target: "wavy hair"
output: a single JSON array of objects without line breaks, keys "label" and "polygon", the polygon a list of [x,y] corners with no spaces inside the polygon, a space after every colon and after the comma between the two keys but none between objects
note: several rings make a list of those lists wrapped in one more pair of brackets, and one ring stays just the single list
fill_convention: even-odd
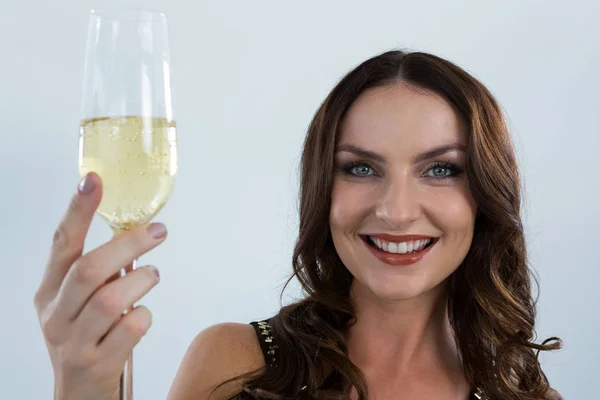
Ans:
[{"label": "wavy hair", "polygon": [[448,313],[460,353],[464,375],[472,387],[480,388],[488,399],[517,400],[547,400],[561,398],[550,386],[538,360],[539,351],[560,349],[560,339],[552,337],[541,344],[535,344],[535,301],[532,296],[532,282],[535,278],[528,264],[523,226],[520,214],[521,198],[521,183],[513,147],[501,108],[489,90],[474,77],[450,61],[428,53],[395,50],[382,53],[361,63],[340,80],[318,109],[308,129],[301,160],[300,215],[299,234],[293,254],[293,274],[287,282],[296,277],[304,290],[305,298],[282,308],[269,322],[278,343],[277,368],[268,368],[246,380],[238,399],[348,399],[348,389],[354,386],[360,400],[367,400],[368,392],[363,374],[349,359],[343,332],[356,321],[349,295],[352,277],[335,250],[329,227],[329,220],[334,164],[334,150],[340,125],[349,107],[366,90],[402,82],[417,89],[434,92],[450,103],[466,123],[468,129],[466,170],[473,196],[478,206],[472,244],[463,262],[447,280]]}]

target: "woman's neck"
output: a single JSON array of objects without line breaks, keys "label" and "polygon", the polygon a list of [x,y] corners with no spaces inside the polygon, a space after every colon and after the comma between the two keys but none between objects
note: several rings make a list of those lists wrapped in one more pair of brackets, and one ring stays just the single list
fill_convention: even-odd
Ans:
[{"label": "woman's neck", "polygon": [[356,317],[356,323],[347,329],[347,342],[350,359],[364,372],[373,371],[387,371],[394,376],[413,372],[418,368],[437,368],[452,370],[460,369],[459,356],[448,317],[445,287],[441,285],[417,298],[399,301],[383,301],[363,286],[359,284],[352,284],[351,297]]}]

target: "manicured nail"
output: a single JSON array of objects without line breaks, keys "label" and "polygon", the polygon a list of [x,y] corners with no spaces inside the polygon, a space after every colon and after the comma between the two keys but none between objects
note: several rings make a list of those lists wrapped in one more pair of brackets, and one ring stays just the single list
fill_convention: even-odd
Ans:
[{"label": "manicured nail", "polygon": [[160,279],[160,274],[159,270],[155,267],[154,266],[150,266],[151,269],[156,276],[159,281]]},{"label": "manicured nail", "polygon": [[95,186],[95,185],[92,178],[91,178],[88,173],[81,181],[79,185],[78,189],[81,194],[88,194],[92,192]]},{"label": "manicured nail", "polygon": [[148,226],[147,230],[150,235],[154,238],[157,239],[161,239],[165,236],[167,232],[166,228],[163,224],[159,223],[153,223]]}]

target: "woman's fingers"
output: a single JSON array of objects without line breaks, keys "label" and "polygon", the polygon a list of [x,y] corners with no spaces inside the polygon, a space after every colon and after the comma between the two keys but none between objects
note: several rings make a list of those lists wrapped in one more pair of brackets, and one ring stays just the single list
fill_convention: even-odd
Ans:
[{"label": "woman's fingers", "polygon": [[68,273],[58,294],[57,312],[55,316],[60,323],[65,323],[75,320],[93,294],[113,276],[123,268],[139,257],[163,242],[167,234],[165,226],[159,223],[155,223],[145,227],[136,228],[114,238],[109,242],[78,259]]},{"label": "woman's fingers", "polygon": [[135,346],[146,333],[151,325],[152,319],[152,314],[145,306],[137,306],[131,311],[124,315],[100,343],[97,349],[98,355],[107,359],[112,359],[116,364],[121,366]]},{"label": "woman's fingers", "polygon": [[159,282],[158,270],[153,267],[148,266],[138,268],[122,277],[104,286],[93,294],[74,323],[73,330],[73,337],[78,344],[88,347],[97,345],[112,327],[116,325],[126,309],[130,308],[153,288]]}]

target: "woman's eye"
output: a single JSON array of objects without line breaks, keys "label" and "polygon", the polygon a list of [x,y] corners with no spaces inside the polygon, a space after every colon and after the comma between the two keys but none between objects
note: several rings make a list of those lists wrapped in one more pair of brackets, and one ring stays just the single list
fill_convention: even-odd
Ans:
[{"label": "woman's eye", "polygon": [[367,164],[363,163],[350,163],[343,167],[343,170],[345,174],[355,177],[366,177],[370,176],[374,174],[374,170]]},{"label": "woman's eye", "polygon": [[436,162],[428,171],[427,176],[436,179],[441,179],[453,177],[459,174],[460,170],[457,167],[450,163],[446,163]]},{"label": "woman's eye", "polygon": [[360,176],[366,176],[370,175],[371,170],[370,167],[362,166],[356,166],[358,167],[353,167],[351,170],[355,175]]}]

